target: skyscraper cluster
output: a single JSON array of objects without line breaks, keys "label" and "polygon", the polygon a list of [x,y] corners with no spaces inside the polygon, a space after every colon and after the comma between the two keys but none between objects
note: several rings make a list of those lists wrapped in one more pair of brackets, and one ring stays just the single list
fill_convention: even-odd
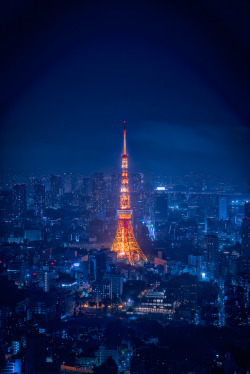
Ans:
[{"label": "skyscraper cluster", "polygon": [[[129,173],[126,143],[126,130],[124,129],[122,168],[108,176],[101,172],[87,176],[70,172],[54,175],[4,175],[0,188],[0,279],[2,292],[0,296],[0,323],[2,330],[0,341],[0,367],[18,373],[50,372],[55,374],[87,371],[94,374],[99,371],[144,374],[147,367],[149,373],[157,372],[188,373],[200,370],[236,370],[240,373],[248,360],[242,347],[248,346],[245,330],[249,325],[250,215],[249,190],[244,186],[193,173],[181,176],[156,176],[145,173]],[[189,350],[198,335],[204,337],[199,343],[200,355],[192,355]],[[218,343],[218,337],[229,347],[226,353]],[[242,348],[232,349],[241,340]]]}]

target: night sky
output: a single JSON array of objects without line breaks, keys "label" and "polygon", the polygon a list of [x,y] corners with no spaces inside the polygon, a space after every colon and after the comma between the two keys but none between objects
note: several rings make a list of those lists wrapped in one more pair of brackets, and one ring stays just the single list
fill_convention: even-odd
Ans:
[{"label": "night sky", "polygon": [[179,174],[192,170],[231,175],[236,178],[249,175],[248,167],[250,156],[250,93],[250,1],[181,1],[157,2],[101,1],[15,1],[1,1],[0,10],[1,36],[0,83],[1,163],[2,172],[17,172],[54,173],[68,171],[76,171],[87,174],[97,171],[111,171],[112,167],[119,167],[122,148],[122,132],[123,120],[127,121],[129,164],[134,172],[147,171],[160,174]]}]

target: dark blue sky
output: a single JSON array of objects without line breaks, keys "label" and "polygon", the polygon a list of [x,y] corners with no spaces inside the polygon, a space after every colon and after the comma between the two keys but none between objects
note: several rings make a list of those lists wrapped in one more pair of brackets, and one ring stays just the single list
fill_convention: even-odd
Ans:
[{"label": "dark blue sky", "polygon": [[48,173],[66,171],[77,171],[88,174],[98,170],[109,170],[120,165],[119,155],[122,149],[122,126],[124,118],[127,122],[130,163],[136,171],[150,171],[162,174],[179,174],[191,169],[243,177],[248,175],[249,141],[250,33],[249,21],[250,5],[248,1],[227,2],[210,0],[204,1],[169,1],[163,7],[162,2],[146,2],[44,1],[2,2],[0,11],[1,33],[0,109],[1,133],[1,171]]}]

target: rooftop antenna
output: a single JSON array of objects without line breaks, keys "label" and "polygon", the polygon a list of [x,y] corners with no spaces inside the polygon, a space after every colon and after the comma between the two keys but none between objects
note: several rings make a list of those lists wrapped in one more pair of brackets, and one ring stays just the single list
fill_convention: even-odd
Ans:
[{"label": "rooftop antenna", "polygon": [[124,141],[123,154],[126,154],[126,129],[125,124],[126,126],[126,121],[124,121]]}]

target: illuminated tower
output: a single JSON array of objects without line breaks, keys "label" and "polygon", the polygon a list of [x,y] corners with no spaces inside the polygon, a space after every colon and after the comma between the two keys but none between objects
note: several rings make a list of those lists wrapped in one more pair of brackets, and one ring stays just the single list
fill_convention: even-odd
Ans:
[{"label": "illuminated tower", "polygon": [[132,213],[132,209],[130,209],[130,196],[128,184],[128,156],[126,152],[126,137],[125,120],[124,123],[124,141],[122,159],[122,174],[120,194],[120,206],[118,211],[117,209],[118,217],[118,223],[115,238],[111,247],[111,250],[117,252],[118,259],[123,259],[127,262],[131,264],[138,263],[142,263],[147,260],[146,256],[142,252],[135,238],[132,225],[131,219]]}]

